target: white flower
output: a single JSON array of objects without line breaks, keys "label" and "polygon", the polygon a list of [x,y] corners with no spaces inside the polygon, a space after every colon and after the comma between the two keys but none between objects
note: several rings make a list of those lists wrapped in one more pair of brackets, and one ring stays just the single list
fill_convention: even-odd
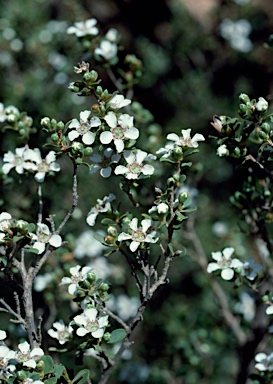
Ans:
[{"label": "white flower", "polygon": [[229,41],[231,47],[237,50],[245,53],[249,52],[252,48],[253,44],[249,38],[249,35],[252,29],[252,27],[249,21],[245,19],[240,19],[236,21],[232,21],[230,18],[225,18],[220,25],[220,33],[222,37]]},{"label": "white flower", "polygon": [[97,24],[97,20],[94,18],[92,18],[82,22],[75,22],[73,26],[71,26],[67,29],[67,33],[70,34],[74,34],[78,37],[80,37],[88,35],[96,36],[99,32],[98,28],[95,25]]},{"label": "white flower", "polygon": [[114,28],[110,28],[106,34],[105,37],[107,40],[114,43],[114,42],[116,43],[118,39],[118,31]]},{"label": "white flower", "polygon": [[118,315],[122,320],[126,321],[130,318],[136,315],[138,308],[140,304],[139,299],[136,297],[129,297],[123,294],[122,294],[117,297],[116,302],[116,307]]},{"label": "white flower", "polygon": [[51,328],[51,329],[48,330],[48,334],[53,338],[56,338],[59,342],[61,345],[66,343],[70,338],[72,334],[73,330],[73,329],[70,325],[66,326],[65,325],[62,319],[61,321],[54,322],[52,325],[53,328],[55,328],[55,330]]},{"label": "white flower", "polygon": [[6,119],[6,112],[4,106],[4,104],[2,103],[0,103],[0,122],[4,122]]},{"label": "white flower", "polygon": [[251,295],[249,293],[245,292],[241,292],[240,295],[240,302],[238,302],[235,306],[235,311],[242,314],[245,320],[249,322],[252,321],[255,315],[255,301]]},{"label": "white flower", "polygon": [[103,153],[105,155],[98,154],[94,154],[90,156],[90,160],[96,164],[92,164],[89,173],[92,174],[96,172],[96,171],[100,169],[100,173],[102,177],[106,178],[110,177],[111,173],[112,173],[112,169],[110,166],[111,164],[116,163],[120,160],[121,156],[120,154],[114,153],[113,149],[109,148],[106,148]]},{"label": "white flower", "polygon": [[248,258],[243,264],[243,268],[241,274],[241,275],[246,277],[247,279],[252,281],[257,277],[259,272],[263,269],[262,265],[256,263],[255,259],[251,258]]},{"label": "white flower", "polygon": [[114,112],[109,112],[104,118],[111,129],[110,131],[106,131],[102,132],[100,136],[100,140],[102,144],[109,144],[113,140],[117,150],[117,152],[122,152],[124,148],[124,144],[123,140],[128,139],[137,139],[139,135],[139,132],[137,128],[133,127],[133,117],[127,114],[121,114],[118,118]]},{"label": "white flower", "polygon": [[45,354],[41,348],[35,348],[31,350],[30,347],[29,343],[25,341],[25,342],[19,344],[18,347],[19,351],[15,354],[14,358],[25,366],[32,368],[36,368],[36,360],[41,359],[39,358]]},{"label": "white flower", "polygon": [[69,271],[70,271],[71,277],[63,277],[60,283],[60,285],[62,285],[69,284],[68,291],[69,293],[73,295],[77,288],[78,283],[85,280],[87,276],[88,273],[92,271],[92,268],[88,267],[86,267],[80,268],[82,267],[78,265],[74,267],[71,267]]},{"label": "white flower", "polygon": [[106,212],[111,208],[111,204],[110,203],[117,197],[113,194],[111,193],[107,196],[106,196],[101,200],[102,199],[97,199],[97,203],[98,202],[95,207],[92,207],[87,216],[86,221],[88,225],[93,226],[94,226],[95,222],[96,219],[99,213]]},{"label": "white flower", "polygon": [[228,227],[225,222],[220,221],[216,221],[212,226],[212,233],[217,237],[221,238],[227,235],[228,231]]},{"label": "white flower", "polygon": [[273,313],[273,305],[269,305],[271,306],[267,307],[265,313],[268,315],[272,315]]},{"label": "white flower", "polygon": [[239,268],[243,266],[243,263],[238,259],[237,258],[231,259],[231,255],[233,254],[234,248],[230,247],[226,248],[225,248],[222,252],[212,252],[212,258],[217,261],[215,262],[209,263],[207,267],[207,272],[210,273],[217,270],[221,269],[221,277],[225,280],[230,280],[233,278],[234,274],[234,269]]},{"label": "white flower", "polygon": [[7,378],[9,377],[11,372],[12,372],[17,368],[13,365],[9,365],[9,361],[15,358],[16,353],[8,348],[8,347],[4,345],[0,345],[0,372],[1,378]]},{"label": "white flower", "polygon": [[117,44],[114,43],[108,40],[102,40],[99,47],[97,47],[94,51],[95,54],[99,56],[101,56],[106,60],[110,60],[116,57],[118,49]]},{"label": "white flower", "polygon": [[94,115],[90,120],[90,122],[88,119],[91,113],[91,111],[87,110],[80,112],[80,122],[76,119],[72,119],[72,120],[68,127],[71,128],[76,128],[69,132],[68,136],[70,141],[72,141],[79,137],[81,134],[83,143],[87,145],[91,145],[94,141],[95,139],[95,135],[89,130],[94,127],[98,127],[101,123],[100,119],[98,117],[94,117]]},{"label": "white flower", "polygon": [[[105,247],[104,245],[94,238],[94,231],[90,229],[85,231],[76,239],[74,253],[75,258],[80,259],[84,257],[85,256],[89,257],[93,257],[100,256]],[[97,231],[100,233],[104,235],[104,232]]]},{"label": "white flower", "polygon": [[261,112],[266,111],[268,108],[268,103],[263,97],[259,97],[258,102],[256,104],[256,109]]},{"label": "white flower", "polygon": [[148,229],[152,227],[152,221],[148,219],[143,219],[141,222],[141,227],[138,227],[138,220],[137,218],[133,218],[129,224],[129,228],[132,230],[130,234],[128,234],[124,232],[120,233],[118,237],[118,241],[121,241],[132,240],[132,241],[129,247],[132,252],[135,252],[141,243],[145,242],[149,243],[153,243],[157,242],[158,238],[159,237],[155,237],[156,235],[156,231],[152,231],[151,233],[147,234]]},{"label": "white flower", "polygon": [[33,248],[35,248],[38,250],[38,254],[40,254],[44,252],[47,243],[56,248],[60,247],[62,243],[62,239],[61,236],[55,234],[51,235],[49,228],[46,224],[41,223],[37,223],[37,230],[36,234],[32,234],[32,236],[33,240],[37,240],[34,243]]},{"label": "white flower", "polygon": [[[54,151],[50,151],[46,156],[45,159],[42,159],[40,150],[37,148],[33,149],[35,150],[27,150],[25,155],[28,160],[32,161],[36,164],[34,166],[31,162],[26,164],[25,167],[34,171],[37,172],[34,177],[37,182],[43,182],[45,177],[46,173],[51,172],[51,171],[56,172],[60,171],[60,166],[59,164],[55,162],[56,158],[56,155]],[[30,167],[31,164],[31,169]]]},{"label": "white flower", "polygon": [[4,340],[7,336],[6,332],[2,330],[0,330],[0,340]]},{"label": "white flower", "polygon": [[77,315],[74,319],[74,320],[77,324],[82,326],[78,328],[76,332],[78,336],[84,336],[88,333],[92,333],[90,334],[95,338],[100,338],[102,337],[104,333],[104,329],[108,324],[108,316],[103,316],[98,319],[97,318],[98,311],[94,308],[90,308],[90,309],[85,310],[82,315]]},{"label": "white flower", "polygon": [[158,214],[165,214],[169,211],[169,207],[168,204],[167,204],[163,202],[157,202],[159,203],[155,203],[155,205],[151,208],[149,209],[148,213],[152,213],[157,211]]},{"label": "white flower", "polygon": [[229,151],[226,145],[227,144],[225,144],[221,145],[221,146],[217,148],[217,155],[220,157],[224,156],[228,156],[229,155]]},{"label": "white flower", "polygon": [[125,99],[123,95],[122,95],[116,94],[118,95],[113,96],[107,104],[107,107],[109,107],[114,110],[119,109],[130,104],[131,102],[131,100],[127,99]]},{"label": "white flower", "polygon": [[171,154],[175,146],[175,144],[170,142],[166,144],[165,147],[161,148],[160,149],[156,151],[156,154],[162,155],[162,158],[166,158],[170,157]]},{"label": "white flower", "polygon": [[123,155],[128,165],[127,166],[119,165],[116,167],[114,172],[116,175],[123,174],[128,179],[137,179],[141,174],[146,175],[152,175],[154,172],[154,167],[148,164],[142,165],[143,161],[148,158],[148,157],[147,153],[139,149],[135,151],[126,150]]},{"label": "white flower", "polygon": [[193,136],[193,138],[190,137],[191,128],[187,129],[181,129],[182,137],[179,137],[177,134],[173,133],[167,135],[167,139],[175,142],[175,144],[184,147],[190,147],[197,148],[199,144],[198,145],[198,141],[204,141],[205,139],[203,135],[198,133]]},{"label": "white flower", "polygon": [[44,290],[47,286],[53,279],[52,273],[46,273],[42,275],[38,275],[35,277],[34,284],[34,288],[36,292],[40,292]]},{"label": "white flower", "polygon": [[34,165],[26,162],[30,159],[25,155],[29,153],[28,147],[24,146],[26,147],[16,148],[14,154],[12,151],[8,151],[8,152],[4,154],[3,160],[4,164],[3,163],[2,170],[4,174],[8,174],[12,168],[15,168],[15,171],[19,174],[23,174],[25,169],[30,169],[34,167]]},{"label": "white flower", "polygon": [[259,352],[255,357],[255,361],[258,362],[255,364],[255,368],[260,371],[268,371],[272,372],[273,370],[273,352],[267,355],[267,354],[263,352]]},{"label": "white flower", "polygon": [[91,261],[88,265],[89,266],[90,266],[96,275],[103,279],[104,279],[111,275],[112,271],[112,267],[111,266],[105,257],[97,257]]}]

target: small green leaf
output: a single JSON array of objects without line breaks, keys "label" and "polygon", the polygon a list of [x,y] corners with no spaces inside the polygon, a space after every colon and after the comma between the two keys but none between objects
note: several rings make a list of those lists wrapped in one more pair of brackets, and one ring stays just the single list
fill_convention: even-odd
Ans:
[{"label": "small green leaf", "polygon": [[31,253],[38,254],[39,252],[39,250],[35,248],[31,247],[29,248],[27,248],[26,251]]},{"label": "small green leaf", "polygon": [[63,365],[55,364],[54,367],[55,374],[57,378],[60,378],[63,374],[64,371],[66,371],[66,369]]},{"label": "small green leaf", "polygon": [[56,384],[57,382],[57,378],[55,377],[51,377],[53,378],[49,378],[44,381],[45,384]]},{"label": "small green leaf", "polygon": [[90,371],[86,369],[84,369],[79,372],[78,373],[72,381],[72,383],[83,384],[86,382],[89,377]]},{"label": "small green leaf", "polygon": [[106,343],[110,344],[113,344],[122,341],[126,336],[126,331],[124,329],[120,328],[115,330],[111,333],[111,337],[110,340]]},{"label": "small green leaf", "polygon": [[43,356],[40,360],[44,362],[44,374],[48,374],[52,372],[53,372],[53,361],[51,357],[47,355]]}]

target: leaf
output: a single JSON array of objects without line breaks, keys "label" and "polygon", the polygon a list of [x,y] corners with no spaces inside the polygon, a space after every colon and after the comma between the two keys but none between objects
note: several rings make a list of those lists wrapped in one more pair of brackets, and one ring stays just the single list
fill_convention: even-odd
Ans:
[{"label": "leaf", "polygon": [[83,384],[86,382],[89,377],[90,371],[88,369],[84,369],[79,372],[78,373],[72,381],[72,383]]},{"label": "leaf", "polygon": [[106,343],[110,344],[113,344],[122,341],[126,336],[126,331],[122,328],[120,328],[115,330],[111,333],[111,337],[110,340]]},{"label": "leaf", "polygon": [[63,372],[67,369],[62,365],[56,364],[54,367],[55,374],[57,378],[60,378],[63,374]]},{"label": "leaf", "polygon": [[50,356],[46,355],[42,357],[41,360],[42,361],[44,362],[44,373],[45,375],[49,373],[53,372],[53,368],[54,364],[52,358]]},{"label": "leaf", "polygon": [[39,252],[39,250],[35,248],[31,247],[30,248],[26,248],[26,251],[31,253],[38,254]]},{"label": "leaf", "polygon": [[56,377],[52,377],[52,378],[47,379],[43,382],[46,384],[56,384],[57,382],[57,378]]}]

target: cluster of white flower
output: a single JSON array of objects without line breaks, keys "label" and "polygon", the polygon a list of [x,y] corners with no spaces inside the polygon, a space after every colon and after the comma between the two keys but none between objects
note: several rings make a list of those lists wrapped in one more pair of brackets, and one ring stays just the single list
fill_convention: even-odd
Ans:
[{"label": "cluster of white flower", "polygon": [[23,174],[25,170],[35,174],[34,178],[38,182],[43,182],[47,173],[60,171],[60,165],[55,162],[56,158],[56,155],[54,151],[49,152],[43,160],[39,148],[31,149],[27,146],[23,146],[25,147],[16,148],[14,154],[11,150],[4,154],[2,170],[4,174],[8,174],[13,167],[18,174]]},{"label": "cluster of white flower", "polygon": [[7,336],[5,331],[0,330],[0,338],[1,342],[0,349],[0,372],[1,378],[8,378],[16,369],[16,363],[19,363],[26,367],[31,368],[35,368],[38,360],[44,355],[44,351],[40,348],[34,348],[32,349],[27,341],[22,342],[18,346],[18,350],[14,351],[8,348],[3,341]]},{"label": "cluster of white flower", "polygon": [[249,40],[249,35],[252,29],[252,27],[249,21],[245,19],[240,19],[236,21],[232,21],[230,18],[225,18],[220,25],[220,33],[223,38],[229,41],[232,48],[238,51],[246,53],[251,51],[253,45],[250,39]]},{"label": "cluster of white flower", "polygon": [[134,252],[137,250],[141,243],[155,243],[158,241],[158,237],[156,237],[157,233],[153,230],[149,233],[147,233],[148,231],[152,226],[152,221],[148,219],[143,219],[141,222],[141,227],[138,227],[138,220],[137,218],[133,218],[129,224],[130,232],[129,234],[124,232],[120,233],[118,237],[118,241],[125,241],[130,240],[131,242],[129,247],[132,252]]},{"label": "cluster of white flower", "polygon": [[208,264],[207,268],[207,272],[210,273],[219,270],[221,270],[221,277],[225,280],[230,280],[234,277],[236,268],[242,268],[243,264],[239,259],[235,258],[232,259],[231,257],[234,252],[234,248],[230,247],[226,247],[221,253],[220,251],[216,252],[212,252],[212,258],[217,262],[212,262]]}]

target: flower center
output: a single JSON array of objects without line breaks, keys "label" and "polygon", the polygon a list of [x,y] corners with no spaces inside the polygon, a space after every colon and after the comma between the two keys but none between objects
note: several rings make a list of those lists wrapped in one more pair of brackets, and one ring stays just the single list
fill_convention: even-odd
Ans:
[{"label": "flower center", "polygon": [[84,134],[88,132],[89,131],[91,127],[89,123],[87,122],[85,122],[81,124],[80,125],[77,129],[78,132],[83,135]]},{"label": "flower center", "polygon": [[23,164],[23,162],[24,162],[22,158],[18,156],[15,156],[14,161],[14,165],[17,166]]},{"label": "flower center", "polygon": [[218,262],[219,266],[223,269],[231,267],[230,266],[232,261],[231,260],[223,259],[222,260]]},{"label": "flower center", "polygon": [[114,139],[120,139],[124,138],[124,135],[125,129],[120,126],[118,126],[116,127],[111,129],[111,131],[113,135]]},{"label": "flower center", "polygon": [[187,138],[182,140],[183,146],[191,147],[192,145],[191,138]]},{"label": "flower center", "polygon": [[70,336],[70,333],[68,331],[64,330],[62,332],[61,330],[58,334],[59,337],[58,337],[60,341],[65,341],[69,340]]},{"label": "flower center", "polygon": [[49,164],[43,161],[39,164],[38,164],[37,168],[38,172],[44,172],[44,173],[48,172],[50,168]]},{"label": "flower center", "polygon": [[50,237],[50,236],[44,233],[42,233],[38,235],[38,238],[39,242],[43,243],[47,243],[49,241]]},{"label": "flower center", "polygon": [[91,333],[97,331],[99,328],[98,323],[94,321],[91,321],[87,323],[86,326],[86,330],[87,330]]},{"label": "flower center", "polygon": [[29,360],[29,356],[28,353],[18,353],[17,358],[19,361],[24,362]]},{"label": "flower center", "polygon": [[134,231],[132,234],[132,239],[135,241],[139,242],[143,242],[145,240],[146,236],[144,232],[138,229],[139,230]]},{"label": "flower center", "polygon": [[128,167],[131,173],[136,174],[142,173],[141,172],[141,168],[140,164],[136,163],[133,163],[128,166]]}]

